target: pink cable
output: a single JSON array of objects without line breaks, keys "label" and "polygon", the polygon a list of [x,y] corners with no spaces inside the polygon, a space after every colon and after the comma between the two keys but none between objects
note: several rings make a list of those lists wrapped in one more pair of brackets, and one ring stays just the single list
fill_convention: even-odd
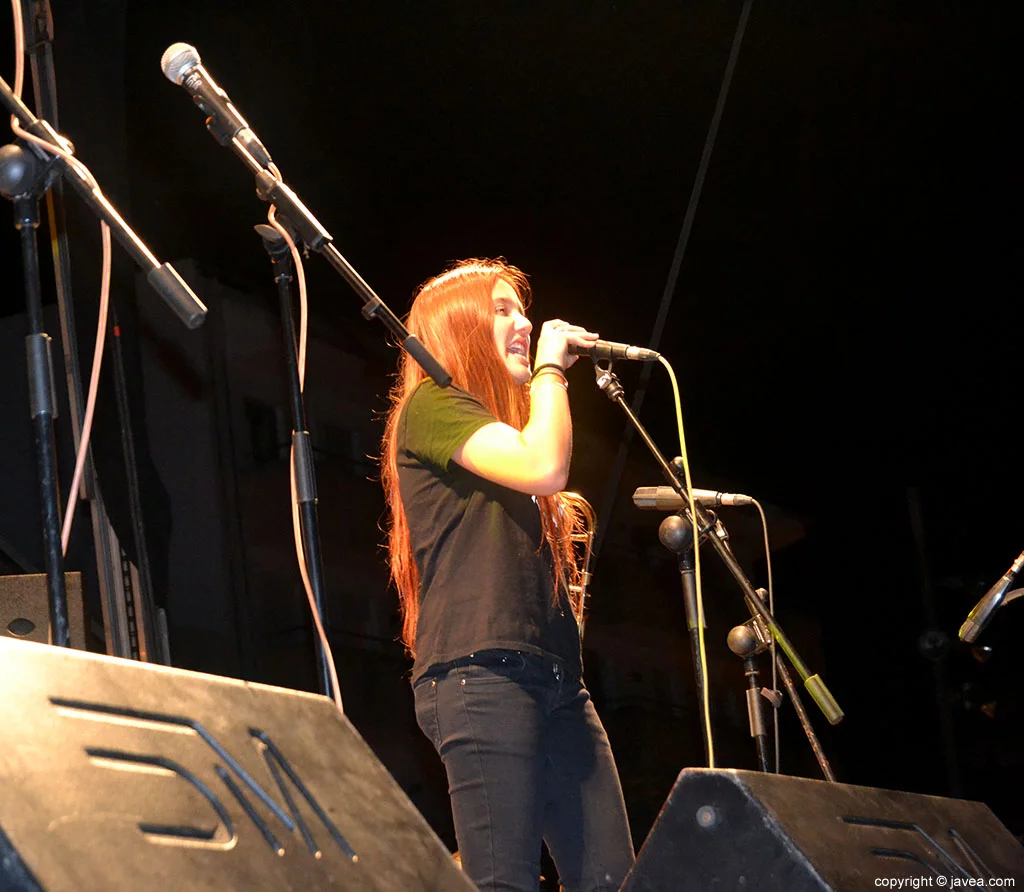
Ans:
[{"label": "pink cable", "polygon": [[[327,664],[334,694],[334,702],[339,712],[344,713],[338,678],[332,651],[325,632],[309,578],[302,541],[295,473],[294,443],[291,448],[289,462],[292,522],[296,553],[300,572],[310,609]],[[268,213],[268,222],[286,240],[292,255],[299,286],[300,316],[300,325],[298,351],[298,366],[300,393],[304,390],[308,309],[306,286],[301,256],[293,240],[287,231],[276,219],[276,208],[271,206]]]},{"label": "pink cable", "polygon": [[[62,555],[66,555],[68,543],[90,439],[107,326],[112,252],[110,229],[106,222],[100,222],[103,251],[101,287],[98,326],[88,396],[72,483],[69,493],[62,531]],[[23,130],[16,116],[11,115],[11,127],[15,134],[42,147],[45,151],[61,156],[82,179],[86,181],[95,192],[99,192],[98,185],[87,169],[68,152]],[[24,28],[20,0],[12,0],[15,36],[15,52],[16,66],[14,92],[20,99],[23,88],[24,74]]]},{"label": "pink cable", "polygon": [[103,244],[103,266],[98,325],[86,407],[82,425],[82,432],[72,482],[69,493],[62,531],[62,554],[66,554],[76,506],[79,500],[79,489],[89,446],[106,334],[109,303],[109,292],[111,269],[111,235],[109,226],[103,223],[101,229]]}]

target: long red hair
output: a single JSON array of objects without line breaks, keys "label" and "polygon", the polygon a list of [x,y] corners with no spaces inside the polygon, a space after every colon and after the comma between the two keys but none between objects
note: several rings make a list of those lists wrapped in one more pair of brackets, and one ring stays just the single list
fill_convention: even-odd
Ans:
[{"label": "long red hair", "polygon": [[[494,337],[494,307],[491,294],[499,278],[513,286],[525,309],[529,305],[530,289],[525,273],[501,259],[472,259],[460,261],[416,290],[406,326],[451,374],[453,384],[477,396],[497,419],[521,431],[529,417],[529,384],[517,385],[499,354]],[[402,639],[409,653],[414,656],[419,607],[420,582],[411,544],[406,514],[399,490],[396,440],[398,419],[407,400],[426,375],[418,363],[402,351],[390,402],[382,445],[382,479],[390,520],[387,533],[391,575],[399,594],[402,617]],[[556,601],[564,591],[577,618],[581,609],[578,593],[580,572],[572,542],[572,534],[583,523],[574,506],[560,494],[538,497],[544,537],[552,554]]]}]

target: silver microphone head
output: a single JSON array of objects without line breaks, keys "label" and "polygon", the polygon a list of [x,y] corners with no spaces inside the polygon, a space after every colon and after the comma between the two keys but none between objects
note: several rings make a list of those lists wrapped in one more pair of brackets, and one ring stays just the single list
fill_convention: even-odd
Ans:
[{"label": "silver microphone head", "polygon": [[179,42],[171,45],[164,52],[161,58],[161,68],[166,77],[173,82],[180,85],[184,77],[193,69],[201,64],[201,59],[196,48],[188,44]]}]

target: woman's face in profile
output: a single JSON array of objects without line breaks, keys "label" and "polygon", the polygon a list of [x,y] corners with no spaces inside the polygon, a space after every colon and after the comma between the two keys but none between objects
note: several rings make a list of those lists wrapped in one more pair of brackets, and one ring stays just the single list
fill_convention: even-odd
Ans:
[{"label": "woman's face in profile", "polygon": [[530,351],[530,336],[532,325],[525,315],[521,300],[512,285],[503,279],[498,279],[492,291],[492,302],[494,306],[494,333],[497,350],[512,378],[519,384],[525,384],[530,380],[531,372]]}]

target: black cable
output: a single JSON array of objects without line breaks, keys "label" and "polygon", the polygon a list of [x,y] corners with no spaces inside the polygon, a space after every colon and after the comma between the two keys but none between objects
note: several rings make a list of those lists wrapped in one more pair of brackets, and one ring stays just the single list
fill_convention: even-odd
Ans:
[{"label": "black cable", "polygon": [[[753,1],[745,0],[738,22],[716,104],[686,211],[649,345],[655,351],[659,345],[673,298],[679,274],[720,124]],[[614,466],[601,500],[601,509],[598,514],[597,533],[593,547],[593,560],[597,561],[614,506],[635,429],[631,424],[626,424]],[[639,383],[632,402],[632,410],[635,415],[640,415],[654,363],[644,363]]]}]

